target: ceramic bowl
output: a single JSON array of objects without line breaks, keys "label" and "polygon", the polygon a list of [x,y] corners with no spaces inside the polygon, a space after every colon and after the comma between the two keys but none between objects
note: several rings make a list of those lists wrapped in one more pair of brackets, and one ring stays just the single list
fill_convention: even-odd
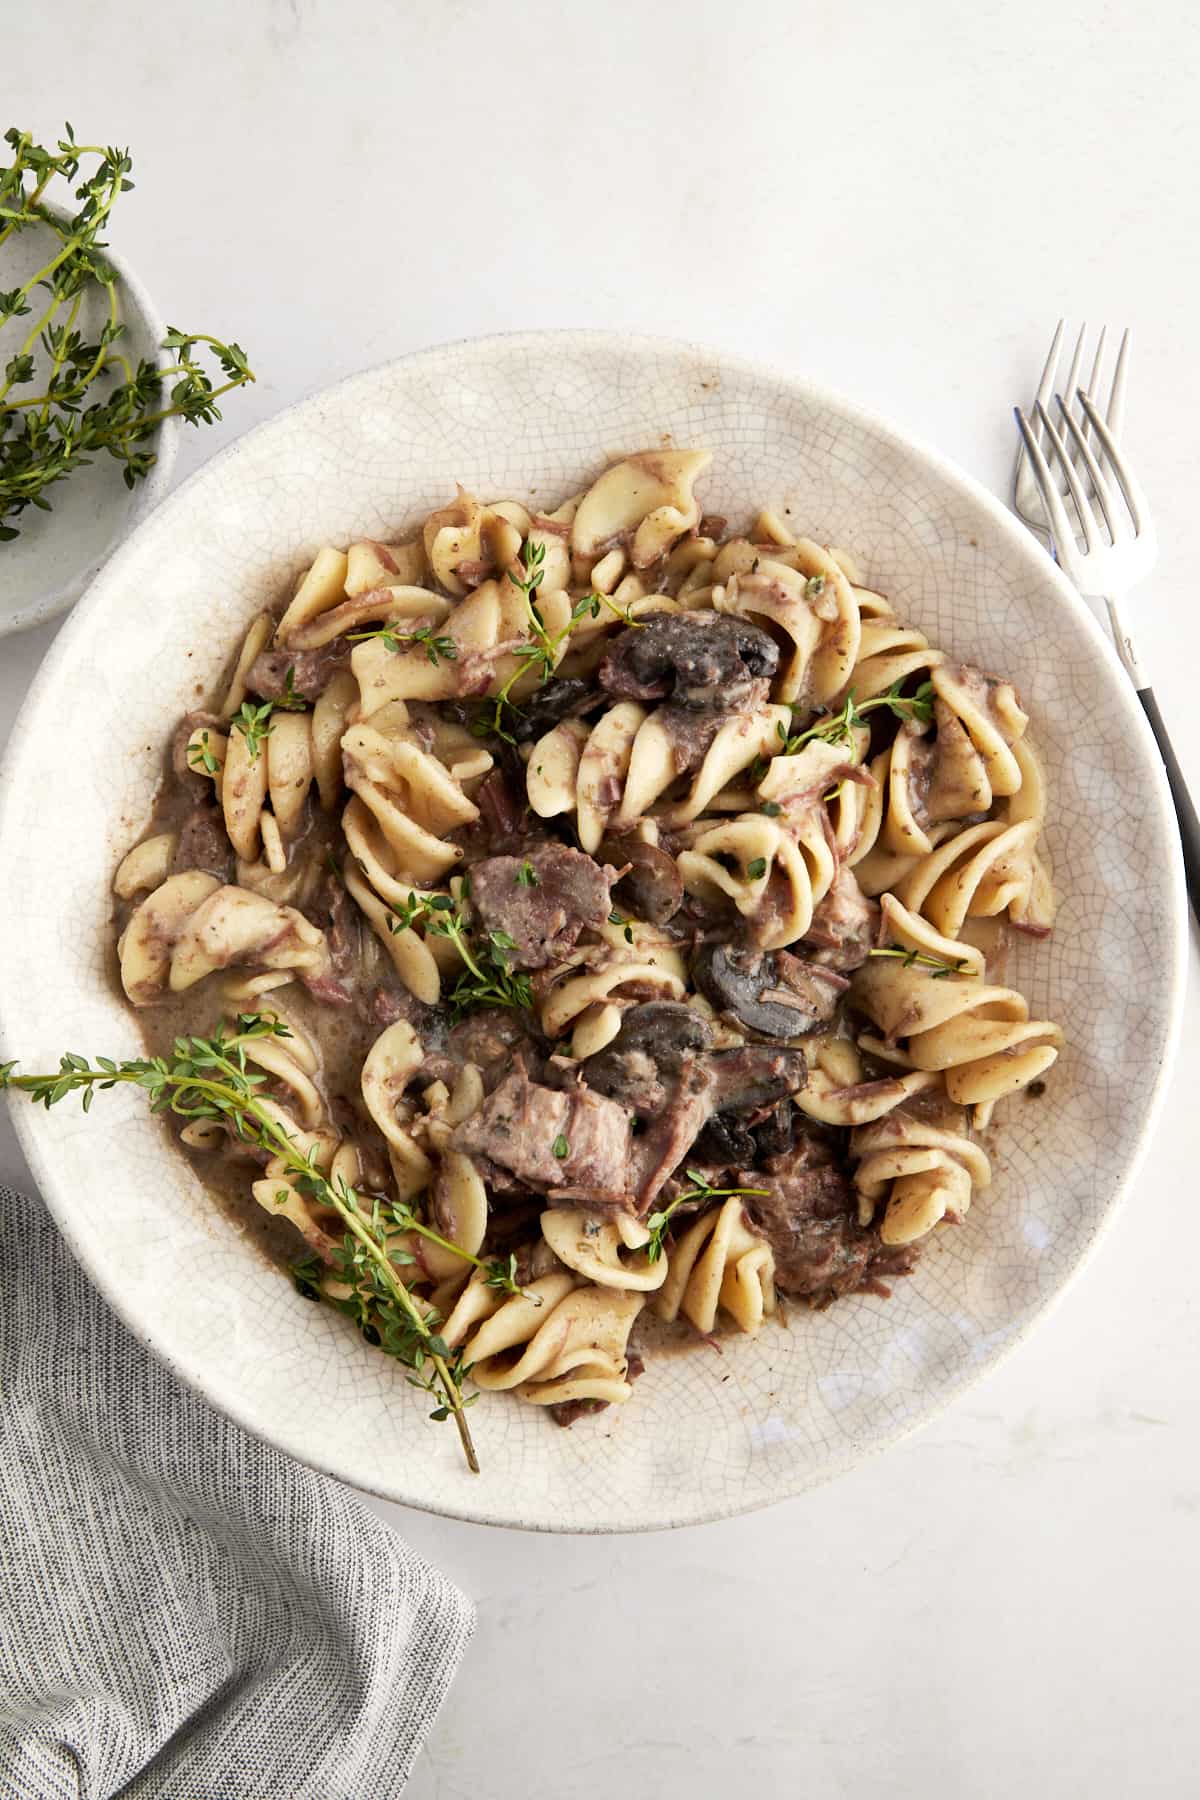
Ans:
[{"label": "ceramic bowl", "polygon": [[[0,637],[46,622],[76,602],[107,557],[169,489],[180,431],[179,419],[162,420],[149,444],[157,459],[146,477],[129,490],[124,483],[121,465],[105,453],[46,491],[52,511],[29,507],[13,523],[21,535],[0,545]],[[140,360],[166,362],[159,348],[166,329],[142,283],[121,256],[106,248],[103,256],[118,274],[119,315],[126,329],[117,346],[135,366]],[[36,226],[21,233],[0,251],[0,282],[9,287],[23,282],[45,263],[55,241],[49,227]],[[76,325],[86,340],[95,340],[107,316],[107,300],[98,289],[86,293]],[[31,320],[25,317],[0,324],[0,367],[20,348]],[[106,397],[113,384],[103,377],[89,394],[89,402]]]},{"label": "ceramic bowl", "polygon": [[856,551],[870,580],[939,644],[1016,680],[1048,767],[1052,805],[1048,837],[1062,909],[1051,941],[1017,948],[1012,976],[1039,1016],[1061,1020],[1068,1044],[1039,1098],[1017,1096],[999,1109],[995,1182],[960,1229],[944,1230],[891,1300],[856,1296],[818,1314],[794,1306],[786,1327],[651,1362],[630,1403],[560,1431],[538,1410],[486,1395],[471,1414],[484,1472],[467,1474],[452,1430],[433,1425],[397,1367],[361,1344],[344,1320],[303,1300],[230,1226],[133,1091],[102,1097],[88,1119],[66,1105],[49,1114],[14,1101],[18,1130],[43,1194],[72,1247],[123,1319],[182,1376],[261,1437],[355,1485],[401,1501],[469,1519],[549,1530],[613,1531],[685,1524],[762,1506],[837,1474],[937,1413],[1024,1334],[1075,1274],[1111,1218],[1153,1128],[1180,1011],[1185,915],[1175,829],[1154,744],[1109,647],[1076,595],[1004,507],[945,461],[857,407],[805,381],[683,344],[572,333],[522,335],[442,347],[354,377],[286,412],[225,450],[148,518],[103,570],[49,654],[12,737],[0,801],[0,855],[9,903],[0,948],[2,1054],[41,1067],[62,1050],[136,1054],[138,1026],[114,992],[110,964],[110,881],[118,858],[145,826],[171,726],[213,683],[245,621],[286,587],[322,543],[398,534],[463,485],[548,506],[581,485],[607,454],[672,441],[714,450],[702,504],[739,522],[767,502],[812,536]]}]

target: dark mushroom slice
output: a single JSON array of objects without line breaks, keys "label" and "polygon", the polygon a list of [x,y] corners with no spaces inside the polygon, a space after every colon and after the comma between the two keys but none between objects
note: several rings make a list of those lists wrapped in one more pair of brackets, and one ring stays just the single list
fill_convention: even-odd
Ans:
[{"label": "dark mushroom slice", "polygon": [[651,614],[618,635],[599,669],[599,685],[612,695],[640,700],[669,699],[684,707],[737,710],[756,682],[773,677],[779,665],[779,648],[763,629],[722,613],[685,611]]},{"label": "dark mushroom slice", "polygon": [[595,1090],[627,1106],[643,1117],[661,1112],[683,1066],[711,1051],[712,1032],[705,1018],[680,1002],[648,1002],[626,1011],[617,1038],[582,1064],[583,1079]]},{"label": "dark mushroom slice", "polygon": [[726,1013],[760,1036],[778,1040],[792,1039],[817,1030],[831,1021],[846,982],[831,971],[823,970],[785,953],[767,953],[720,944],[701,946],[691,967],[694,984],[719,1012]]},{"label": "dark mushroom slice", "polygon": [[563,677],[549,681],[514,709],[510,729],[517,743],[533,743],[565,718],[579,716],[599,706],[604,697],[590,680]]},{"label": "dark mushroom slice", "polygon": [[632,836],[608,835],[600,844],[597,857],[600,862],[618,868],[629,866],[614,888],[613,896],[616,903],[637,918],[653,925],[665,925],[676,915],[683,901],[683,884],[675,860],[663,850]]},{"label": "dark mushroom slice", "polygon": [[[768,1108],[764,1118],[762,1104],[735,1111],[731,1108],[717,1113],[708,1121],[695,1146],[695,1154],[702,1160],[726,1167],[762,1163],[769,1158],[790,1153],[794,1145],[796,1110],[786,1093]],[[798,1073],[806,1076],[807,1068],[798,1071],[793,1067],[786,1080]],[[790,1092],[795,1092],[802,1083],[792,1079]]]}]

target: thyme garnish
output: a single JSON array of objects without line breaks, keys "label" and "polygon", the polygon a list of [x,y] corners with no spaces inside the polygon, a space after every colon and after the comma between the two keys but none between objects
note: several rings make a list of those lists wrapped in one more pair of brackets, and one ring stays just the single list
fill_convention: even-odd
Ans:
[{"label": "thyme garnish", "polygon": [[441,660],[452,662],[457,661],[458,648],[453,638],[443,634],[435,634],[433,627],[422,627],[410,632],[398,631],[393,623],[367,631],[347,634],[351,642],[374,640],[382,641],[390,651],[397,652],[406,644],[419,644],[424,646],[428,660],[436,667]]},{"label": "thyme garnish", "polygon": [[820,720],[796,736],[790,736],[780,722],[775,728],[782,743],[781,754],[792,755],[813,740],[836,744],[841,742],[850,743],[854,732],[867,723],[868,714],[879,708],[888,708],[896,718],[927,723],[933,718],[934,689],[931,682],[926,681],[909,697],[901,693],[901,682],[896,681],[886,692],[858,705],[851,690],[838,712]]},{"label": "thyme garnish", "polygon": [[649,1215],[645,1222],[651,1235],[646,1247],[647,1260],[652,1264],[660,1259],[664,1251],[666,1233],[673,1214],[684,1203],[698,1200],[702,1202],[741,1196],[766,1197],[769,1190],[750,1188],[716,1188],[710,1185],[704,1176],[694,1168],[687,1168],[686,1173],[691,1186],[682,1190],[666,1207]]},{"label": "thyme garnish", "polygon": [[347,1231],[335,1257],[335,1270],[352,1286],[353,1298],[345,1303],[367,1336],[410,1370],[409,1380],[439,1400],[433,1418],[454,1418],[469,1467],[477,1473],[479,1466],[466,1418],[461,1351],[452,1351],[437,1333],[437,1317],[410,1294],[386,1245],[396,1218],[408,1212],[362,1196],[340,1176],[330,1180],[316,1164],[316,1148],[306,1154],[262,1100],[259,1090],[269,1077],[250,1063],[245,1046],[256,1038],[290,1036],[280,1021],[244,1013],[228,1034],[221,1027],[212,1038],[177,1037],[170,1056],[117,1062],[100,1056],[93,1067],[83,1056],[65,1053],[54,1073],[17,1074],[15,1062],[0,1066],[0,1089],[20,1090],[48,1108],[77,1091],[87,1113],[96,1093],[127,1083],[145,1090],[152,1112],[169,1112],[184,1120],[213,1119],[225,1121],[240,1140],[266,1150],[285,1164],[299,1189],[338,1214]]},{"label": "thyme garnish", "polygon": [[414,890],[403,903],[393,904],[388,925],[393,934],[420,925],[427,935],[444,936],[452,941],[466,967],[446,1001],[457,1018],[482,1006],[499,1006],[522,1009],[532,1007],[533,997],[529,975],[511,970],[509,953],[516,948],[515,940],[504,931],[492,930],[475,944],[468,937],[468,925],[461,904],[445,893],[426,895]]},{"label": "thyme garnish", "polygon": [[961,974],[968,967],[967,959],[959,958],[952,961],[932,954],[895,945],[870,949],[868,953],[871,957],[899,959],[904,967],[916,966],[933,970],[935,979]]}]

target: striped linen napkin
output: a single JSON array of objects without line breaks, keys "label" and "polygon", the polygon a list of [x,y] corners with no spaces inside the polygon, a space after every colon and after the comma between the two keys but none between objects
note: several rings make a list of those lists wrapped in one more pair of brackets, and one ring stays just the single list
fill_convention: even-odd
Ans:
[{"label": "striped linen napkin", "polygon": [[381,1800],[399,1793],[471,1635],[474,1613],[466,1598],[345,1489],[249,1436],[176,1380],[117,1320],[72,1259],[41,1204],[0,1187],[0,1792],[6,1800]]}]

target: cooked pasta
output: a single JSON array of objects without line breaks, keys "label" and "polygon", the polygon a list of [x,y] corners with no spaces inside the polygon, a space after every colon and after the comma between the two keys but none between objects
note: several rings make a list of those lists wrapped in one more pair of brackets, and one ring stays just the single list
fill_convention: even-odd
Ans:
[{"label": "cooked pasta", "polygon": [[697,498],[709,453],[667,447],[622,457],[551,509],[459,491],[409,535],[321,548],[283,605],[253,618],[210,709],[184,715],[155,818],[116,870],[119,975],[156,1051],[225,1017],[270,1021],[239,1053],[277,1155],[200,1103],[181,1121],[182,1144],[231,1207],[248,1200],[276,1255],[301,1262],[300,1289],[352,1316],[369,1341],[397,1354],[380,1308],[380,1264],[422,1328],[476,1385],[549,1410],[561,1424],[627,1399],[661,1336],[762,1332],[788,1298],[819,1307],[856,1292],[886,1293],[939,1231],[962,1226],[993,1170],[977,1134],[1007,1097],[1044,1081],[1064,1041],[1002,973],[1010,931],[1036,942],[1053,928],[1045,777],[1017,692],[898,617],[848,552],[800,535],[767,507],[737,536]]}]

